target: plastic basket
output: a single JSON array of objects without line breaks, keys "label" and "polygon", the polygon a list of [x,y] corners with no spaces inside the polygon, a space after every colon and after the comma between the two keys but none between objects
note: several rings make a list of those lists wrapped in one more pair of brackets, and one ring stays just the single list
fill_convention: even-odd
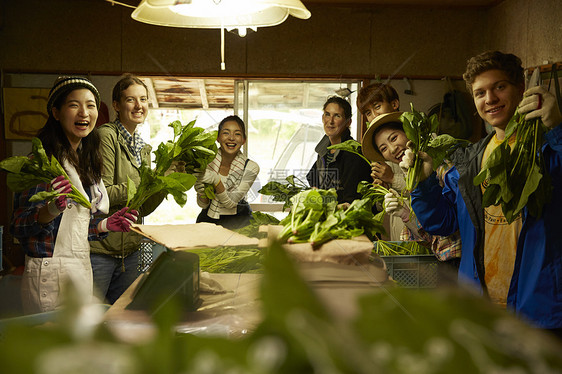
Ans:
[{"label": "plastic basket", "polygon": [[139,256],[138,269],[140,272],[144,272],[148,270],[153,261],[153,256],[152,249],[154,242],[150,240],[143,239],[140,244],[140,251]]},{"label": "plastic basket", "polygon": [[437,287],[438,281],[438,272],[439,260],[433,255],[415,255],[411,256],[381,256],[386,265],[387,272],[391,278],[397,282],[401,287],[408,288],[433,288]]},{"label": "plastic basket", "polygon": [[138,264],[138,268],[139,272],[146,272],[159,255],[166,251],[166,247],[149,239],[145,238],[141,240],[140,246],[140,250]]}]

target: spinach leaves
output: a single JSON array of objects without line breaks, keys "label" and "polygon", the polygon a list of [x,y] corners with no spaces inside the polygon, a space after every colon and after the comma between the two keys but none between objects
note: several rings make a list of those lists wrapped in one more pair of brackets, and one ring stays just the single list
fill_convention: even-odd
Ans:
[{"label": "spinach leaves", "polygon": [[341,150],[353,153],[357,155],[367,162],[370,166],[371,162],[360,152],[361,143],[360,143],[355,140],[351,139],[344,142],[332,145],[327,147],[328,150]]},{"label": "spinach leaves", "polygon": [[291,198],[292,206],[290,214],[279,223],[284,226],[278,237],[283,242],[295,243],[310,242],[314,248],[318,248],[321,244],[333,239],[346,239],[365,234],[373,239],[377,233],[385,232],[382,224],[376,220],[372,212],[372,200],[368,198],[354,200],[346,209],[337,205],[337,194],[335,190],[310,189],[301,192]]},{"label": "spinach leaves", "polygon": [[423,161],[419,158],[418,153],[423,152],[427,153],[433,160],[433,170],[436,170],[438,166],[442,164],[445,159],[452,154],[455,149],[459,146],[465,146],[470,143],[466,140],[456,139],[446,134],[435,136],[439,129],[439,124],[437,115],[433,115],[429,117],[424,113],[416,111],[411,103],[411,112],[405,112],[401,115],[400,119],[403,125],[403,130],[410,141],[408,144],[414,155],[414,165],[408,169],[406,180],[406,190],[411,192],[415,189],[419,182]]},{"label": "spinach leaves", "polygon": [[263,195],[267,195],[272,196],[273,201],[284,202],[283,209],[289,208],[292,204],[291,198],[300,192],[309,188],[306,184],[294,175],[290,175],[285,179],[287,182],[286,184],[275,181],[271,181],[264,185],[258,192]]},{"label": "spinach leaves", "polygon": [[[48,183],[53,179],[61,175],[70,180],[66,172],[57,159],[53,155],[49,160],[41,142],[38,138],[32,138],[32,157],[20,156],[16,156],[5,159],[0,162],[0,168],[8,172],[7,179],[7,184],[10,189],[15,192],[20,192],[34,187],[41,183]],[[91,210],[91,205],[89,201],[75,186],[71,184],[72,192],[66,195],[66,197],[87,208]],[[28,201],[35,202],[44,200],[51,201],[61,195],[54,191],[43,191],[31,197]]]},{"label": "spinach leaves", "polygon": [[[157,194],[171,194],[180,206],[184,206],[187,200],[186,192],[195,184],[197,178],[193,173],[203,170],[214,158],[218,149],[216,144],[217,132],[205,132],[202,128],[194,127],[195,120],[182,127],[181,121],[175,121],[168,125],[174,129],[174,139],[161,143],[155,152],[155,166],[153,170],[146,164],[141,165],[140,172],[140,182],[133,194],[130,189],[128,195],[133,195],[128,205],[131,209],[139,209],[146,200]],[[185,172],[174,172],[170,174],[165,173],[171,168],[173,162],[180,162],[184,163]],[[134,188],[134,183],[128,183],[129,189]]]},{"label": "spinach leaves", "polygon": [[[541,215],[544,204],[550,199],[552,188],[545,166],[545,162],[541,151],[544,135],[548,130],[539,119],[527,121],[524,116],[516,112],[506,127],[505,132],[505,137],[501,144],[492,151],[479,174],[473,180],[474,185],[484,184],[486,188],[482,198],[482,204],[484,208],[493,205],[501,205],[502,211],[508,223],[514,222],[523,208],[527,206],[530,214],[536,217]],[[517,137],[511,149],[509,145],[509,140],[515,132]]]},{"label": "spinach leaves", "polygon": [[217,152],[218,148],[216,144],[217,135],[217,131],[205,132],[204,129],[194,126],[196,121],[194,120],[183,126],[178,119],[168,125],[174,129],[174,135],[173,139],[159,145],[156,151],[154,151],[156,168],[155,171],[158,175],[163,175],[170,167],[174,161],[181,161],[185,163],[185,172],[191,174],[205,169],[209,163],[213,160]]}]

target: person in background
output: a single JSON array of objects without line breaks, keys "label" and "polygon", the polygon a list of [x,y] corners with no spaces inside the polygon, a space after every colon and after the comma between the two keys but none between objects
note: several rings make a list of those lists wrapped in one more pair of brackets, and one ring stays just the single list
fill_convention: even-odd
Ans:
[{"label": "person in background", "polygon": [[[393,182],[387,186],[392,191],[385,196],[384,209],[390,215],[391,235],[391,241],[420,241],[428,243],[427,245],[439,260],[448,265],[445,269],[440,269],[441,278],[446,282],[452,279],[451,273],[456,275],[461,255],[461,244],[460,235],[458,231],[446,237],[428,234],[421,226],[412,212],[408,201],[404,199],[403,203],[399,203],[398,194],[395,189],[395,185],[402,189],[405,185],[405,175],[399,165],[407,149],[407,143],[409,142],[400,119],[402,112],[393,112],[380,115],[373,120],[363,138],[362,146],[365,156],[371,160],[383,161],[398,168],[394,168]],[[439,175],[443,175],[451,165],[444,164],[438,168]],[[404,197],[409,197],[405,190],[401,192]],[[401,228],[401,232],[396,236],[397,228]],[[376,177],[374,183],[381,182]]]},{"label": "person in background", "polygon": [[[64,168],[69,179],[62,175],[48,183],[42,183],[29,190],[15,194],[11,232],[20,242],[26,254],[22,288],[22,301],[25,314],[50,311],[62,305],[63,301],[59,294],[67,279],[71,279],[78,290],[88,302],[92,302],[92,270],[89,258],[89,240],[98,240],[106,236],[108,231],[128,231],[138,215],[136,211],[127,212],[127,208],[118,211],[106,218],[93,218],[93,214],[108,212],[109,204],[107,193],[101,178],[102,160],[99,151],[99,138],[95,127],[100,99],[99,92],[89,80],[81,77],[59,77],[50,91],[47,104],[48,119],[44,127],[39,130],[38,137],[41,141],[48,157],[54,156]],[[30,202],[29,198],[39,192],[55,190],[62,194],[71,192],[71,184],[91,201],[91,210],[69,200],[63,194],[50,202]]]},{"label": "person in background", "polygon": [[317,160],[306,176],[309,186],[321,189],[336,188],[339,203],[350,203],[361,196],[357,191],[357,187],[360,181],[372,182],[370,166],[359,156],[349,152],[337,150],[328,150],[327,147],[353,139],[349,128],[351,124],[352,111],[350,103],[339,96],[331,96],[324,104],[322,118],[325,134],[314,150],[318,153]]},{"label": "person in background", "polygon": [[[195,222],[208,222],[217,224],[229,229],[237,229],[248,225],[251,217],[252,211],[245,197],[259,173],[259,164],[249,159],[242,153],[241,148],[246,142],[246,131],[244,122],[236,115],[225,117],[219,124],[217,139],[219,146],[216,156],[203,172],[199,174],[198,179],[194,187],[197,192],[197,203],[202,209]],[[204,192],[206,185],[211,185],[214,191],[215,198],[210,200]]]},{"label": "person in background", "polygon": [[[359,111],[367,120],[368,128],[363,138],[368,137],[370,139],[367,143],[363,140],[362,150],[365,156],[372,161],[371,166],[371,176],[375,184],[381,185],[387,188],[392,188],[401,194],[406,185],[405,179],[403,173],[397,163],[385,159],[376,148],[373,147],[372,131],[375,129],[369,126],[375,119],[381,115],[389,113],[398,112],[400,105],[399,96],[396,90],[389,84],[381,83],[377,82],[361,88],[358,92],[357,99],[357,107]],[[396,241],[400,240],[404,228],[404,224],[401,218],[395,215],[388,215],[389,240]]]},{"label": "person in background", "polygon": [[[107,189],[110,203],[110,212],[122,210],[127,201],[127,181],[129,177],[137,186],[140,181],[140,169],[142,162],[150,166],[150,158],[151,146],[142,139],[138,130],[138,126],[143,124],[148,114],[148,90],[143,81],[132,75],[126,75],[113,87],[112,104],[117,115],[114,121],[99,126],[100,141],[100,150],[103,160],[103,167],[102,178]],[[104,240],[97,242],[92,242],[90,258],[93,270],[94,286],[100,297],[110,304],[114,303],[139,275],[138,265],[139,261],[139,252],[142,236],[133,232],[125,233],[111,233]],[[157,208],[165,196],[158,195],[148,199],[139,210],[140,217],[145,217]]]},{"label": "person in background", "polygon": [[[399,120],[401,114],[398,110],[400,105],[398,92],[390,85],[382,83],[374,83],[359,90],[357,100],[357,104],[360,111],[366,118],[370,124],[363,138],[362,148],[366,157],[372,161],[372,175],[375,184],[379,184],[392,189],[399,194],[409,197],[404,189],[406,184],[405,175],[399,165],[407,146],[408,139]],[[461,246],[460,233],[455,233],[446,237],[430,235],[419,225],[408,204],[400,205],[397,198],[394,194],[388,194],[385,198],[384,205],[389,217],[390,241],[425,241],[439,260],[450,266],[442,271],[442,278],[447,280],[452,277],[446,271],[450,270],[456,274],[460,260]],[[437,173],[441,179],[449,165],[439,166]]]},{"label": "person in background", "polygon": [[[463,76],[481,118],[494,127],[494,132],[478,142],[463,149],[459,149],[451,156],[454,166],[445,175],[443,188],[432,175],[431,158],[425,153],[418,154],[424,162],[418,187],[412,193],[412,207],[425,230],[433,234],[447,235],[460,228],[463,246],[458,278],[474,285],[495,304],[512,309],[520,316],[537,327],[551,330],[562,338],[562,290],[560,283],[562,272],[562,239],[560,235],[560,213],[562,206],[562,117],[554,96],[541,87],[531,88],[524,92],[524,71],[518,56],[490,50],[468,60],[466,71]],[[482,207],[482,197],[487,184],[474,186],[473,181],[492,151],[504,140],[506,127],[516,111],[526,115],[526,119],[539,118],[550,130],[546,135],[541,151],[545,161],[546,170],[550,176],[553,190],[550,201],[545,204],[540,218],[530,215],[525,207],[519,217],[511,224],[507,224],[500,206]],[[413,153],[408,149],[400,166],[407,168],[413,164]],[[512,145],[515,140],[515,133],[508,141]]]}]

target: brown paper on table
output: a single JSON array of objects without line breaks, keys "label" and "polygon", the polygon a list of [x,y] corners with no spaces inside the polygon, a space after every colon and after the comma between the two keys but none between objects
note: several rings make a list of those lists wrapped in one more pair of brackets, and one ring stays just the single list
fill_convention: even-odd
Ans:
[{"label": "brown paper on table", "polygon": [[131,228],[134,231],[172,250],[192,249],[203,248],[213,248],[221,246],[258,246],[258,238],[251,238],[227,229],[221,226],[210,223],[197,223],[195,224],[171,225],[143,225],[133,224]]},{"label": "brown paper on table", "polygon": [[[365,234],[351,239],[336,239],[326,242],[317,249],[313,249],[311,243],[306,243],[284,244],[282,246],[295,260],[302,262],[329,262],[348,265],[357,265],[369,263],[369,256],[371,255],[374,245]],[[276,239],[283,226],[279,225],[268,225],[267,228],[260,227],[260,231],[267,231],[268,235],[267,241],[270,243]],[[259,244],[264,246],[264,240]]]}]

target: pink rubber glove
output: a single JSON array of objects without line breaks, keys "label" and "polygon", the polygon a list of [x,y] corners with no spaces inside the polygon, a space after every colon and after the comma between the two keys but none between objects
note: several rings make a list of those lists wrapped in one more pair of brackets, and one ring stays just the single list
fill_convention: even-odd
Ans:
[{"label": "pink rubber glove", "polygon": [[109,231],[116,232],[129,232],[132,224],[137,221],[138,215],[138,211],[134,210],[128,211],[129,207],[125,207],[115,213],[109,217],[101,221],[98,225],[98,232],[105,232]]},{"label": "pink rubber glove", "polygon": [[67,199],[66,194],[71,193],[72,189],[70,181],[63,176],[61,175],[51,180],[49,190],[54,191],[62,195],[51,201],[48,205],[48,209],[49,213],[53,216],[57,216],[65,210],[67,206]]}]

